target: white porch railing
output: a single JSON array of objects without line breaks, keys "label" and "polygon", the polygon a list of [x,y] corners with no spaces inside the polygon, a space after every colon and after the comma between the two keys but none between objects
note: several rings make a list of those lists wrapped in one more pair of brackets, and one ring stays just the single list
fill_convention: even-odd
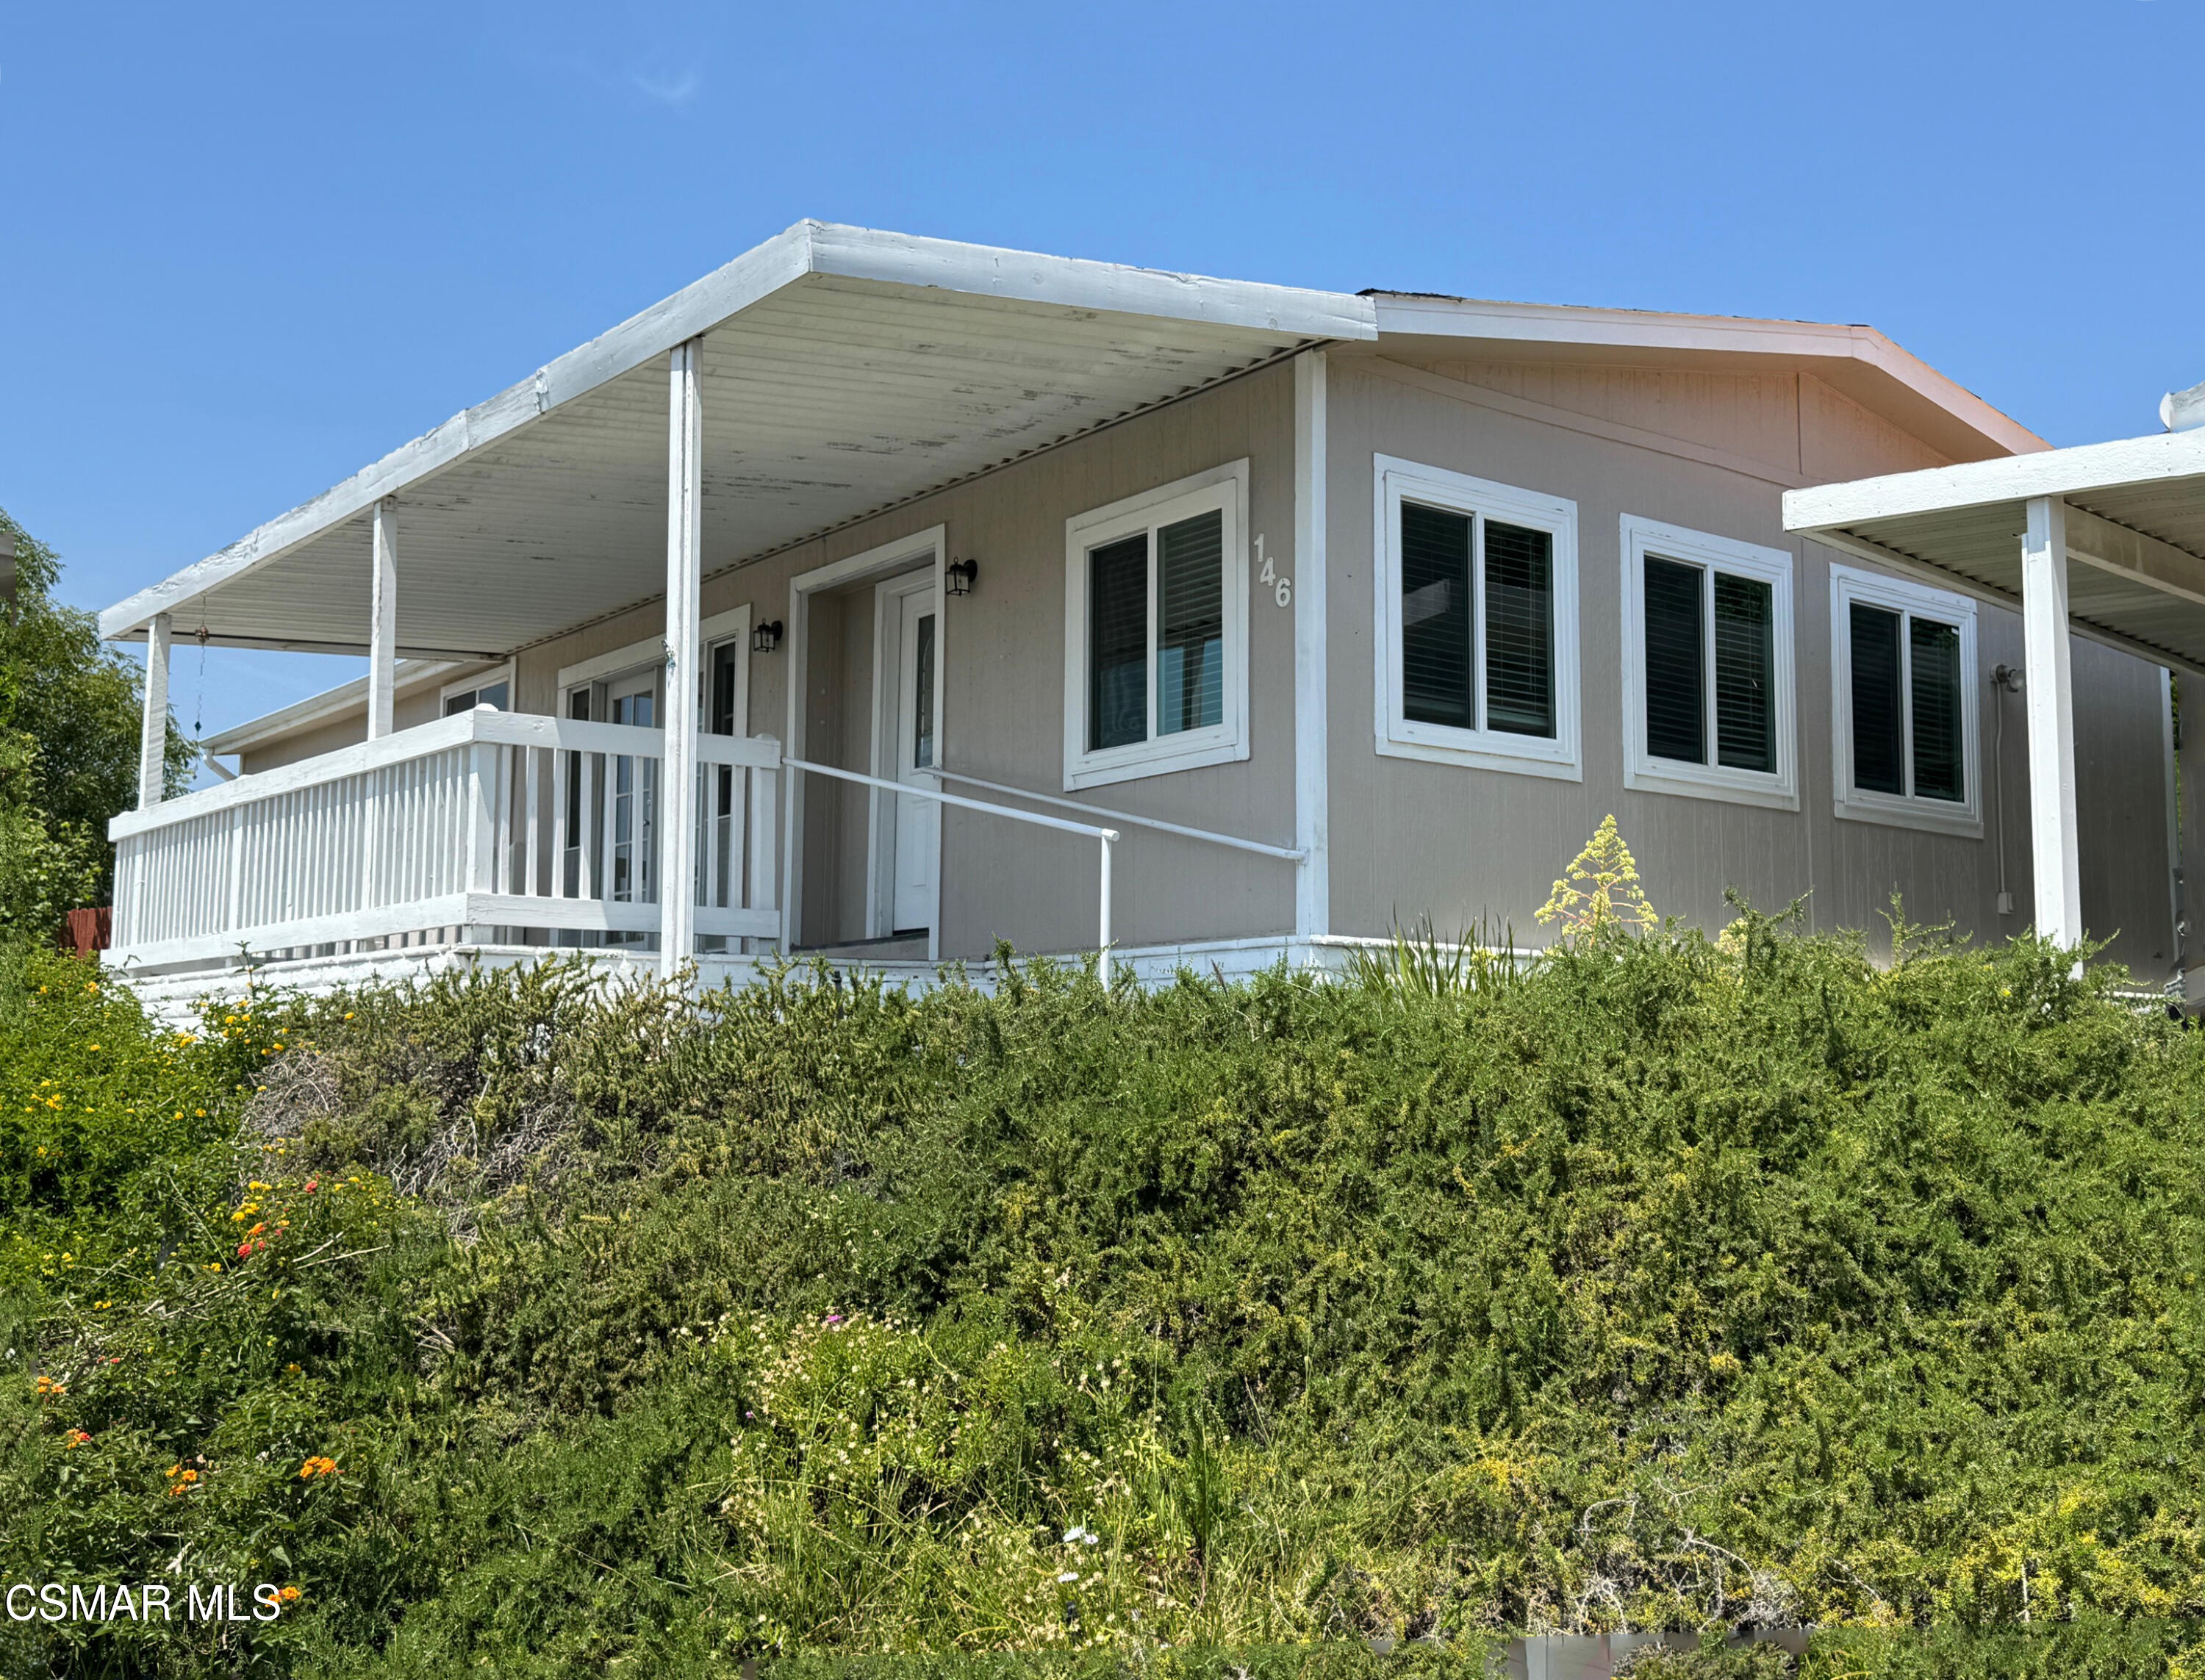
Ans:
[{"label": "white porch railing", "polygon": [[[545,929],[556,933],[657,934],[663,733],[658,730],[479,709],[120,816],[110,826],[118,850],[110,963],[152,967],[212,962],[239,954],[401,939],[441,928]],[[700,735],[698,782],[681,815],[698,825],[696,929],[705,939],[781,938],[777,887],[781,745],[773,739]]]}]

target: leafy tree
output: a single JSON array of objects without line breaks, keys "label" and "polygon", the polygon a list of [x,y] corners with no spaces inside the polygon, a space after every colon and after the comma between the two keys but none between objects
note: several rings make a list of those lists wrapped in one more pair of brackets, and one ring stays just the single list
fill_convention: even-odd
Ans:
[{"label": "leafy tree", "polygon": [[[93,615],[56,601],[59,557],[0,510],[0,527],[15,536],[18,593],[13,609],[0,609],[0,940],[45,940],[68,908],[106,902],[111,887],[113,850],[105,838],[108,820],[134,802],[143,675],[135,662],[100,640]],[[165,755],[168,792],[180,792],[187,781],[191,749],[171,721]]]}]

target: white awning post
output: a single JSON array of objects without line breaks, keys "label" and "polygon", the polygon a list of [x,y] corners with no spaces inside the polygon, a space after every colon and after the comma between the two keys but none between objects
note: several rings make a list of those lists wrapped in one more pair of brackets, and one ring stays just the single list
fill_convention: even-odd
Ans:
[{"label": "white awning post", "polygon": [[1108,955],[1112,941],[1112,840],[1106,834],[1098,838],[1100,854],[1099,911],[1100,928],[1098,949],[1101,977],[1107,986],[1109,978]]},{"label": "white awning post", "polygon": [[697,831],[689,807],[697,796],[701,657],[701,336],[680,344],[669,353],[670,392],[663,742],[661,797],[669,808],[660,825],[663,848],[660,882],[660,973],[671,978],[695,957]]},{"label": "white awning post", "polygon": [[396,629],[397,506],[394,497],[378,499],[374,508],[371,559],[371,613],[366,737],[371,740],[393,733]]},{"label": "white awning post", "polygon": [[1295,846],[1303,853],[1297,870],[1295,923],[1297,935],[1305,939],[1329,933],[1328,819],[1328,696],[1327,524],[1327,360],[1323,350],[1305,352],[1294,359],[1295,441],[1294,570],[1293,603],[1295,659]]},{"label": "white awning post", "polygon": [[164,613],[154,615],[148,626],[142,712],[138,809],[149,809],[163,801],[165,789],[165,755],[168,724],[171,632],[171,615]]},{"label": "white awning post", "polygon": [[2029,777],[2036,924],[2040,935],[2071,947],[2082,939],[2067,574],[2066,503],[2055,496],[2029,500],[2022,559]]}]

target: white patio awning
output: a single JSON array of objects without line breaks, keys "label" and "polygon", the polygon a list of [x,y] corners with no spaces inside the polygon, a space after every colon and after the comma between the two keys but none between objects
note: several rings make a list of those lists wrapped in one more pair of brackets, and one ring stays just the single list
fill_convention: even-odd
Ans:
[{"label": "white patio awning", "polygon": [[1784,501],[1786,528],[1882,565],[2018,608],[2022,604],[2023,535],[2032,499],[2053,497],[2065,503],[2069,609],[2074,632],[2187,672],[2205,676],[2205,429],[1987,460],[1787,492]]},{"label": "white patio awning", "polygon": [[2079,633],[2184,672],[2205,677],[2205,430],[2191,430],[1786,492],[1786,528],[1892,567],[2008,603],[2022,612],[2035,928],[2048,938],[2071,946],[2085,935],[2081,896],[2070,637]]},{"label": "white patio awning", "polygon": [[398,497],[403,536],[395,651],[415,657],[496,656],[660,594],[665,585],[669,430],[668,351],[703,336],[703,550],[714,568],[758,556],[1321,341],[1376,338],[1376,306],[1366,297],[1198,277],[804,222],[223,549],[102,613],[99,628],[110,638],[141,639],[156,614],[169,614],[175,634],[226,645],[358,653],[369,646],[372,509],[382,497]]}]

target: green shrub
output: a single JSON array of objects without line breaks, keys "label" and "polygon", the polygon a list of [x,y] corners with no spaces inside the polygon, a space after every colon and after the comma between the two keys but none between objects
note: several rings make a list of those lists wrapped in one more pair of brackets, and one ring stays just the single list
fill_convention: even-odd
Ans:
[{"label": "green shrub", "polygon": [[[2006,1672],[2044,1653],[2113,1675],[2194,1648],[2178,1618],[2205,1612],[2199,1268],[2205,1045],[2028,941],[1983,953],[1911,938],[1883,971],[1858,946],[1745,917],[1721,941],[1596,931],[1536,966],[1401,965],[1352,982],[1182,981],[1152,993],[1044,965],[915,998],[805,971],[698,1002],[557,965],[318,1001],[257,1000],[179,1042],[57,959],[12,971],[0,1012],[15,1126],[74,1126],[56,1167],[22,1155],[54,1135],[3,1132],[13,1303],[0,1398],[0,1575],[137,1580],[181,1557],[211,1578],[286,1582],[302,1596],[252,1647],[271,1673],[716,1673],[752,1654],[775,1672],[976,1672],[1012,1652],[1031,1672],[1197,1672],[1199,1662],[1436,1673],[1502,1631],[1825,1624],[1805,1673]],[[10,1671],[128,1650],[140,1672],[209,1672],[207,1632],[0,1629]]]}]

